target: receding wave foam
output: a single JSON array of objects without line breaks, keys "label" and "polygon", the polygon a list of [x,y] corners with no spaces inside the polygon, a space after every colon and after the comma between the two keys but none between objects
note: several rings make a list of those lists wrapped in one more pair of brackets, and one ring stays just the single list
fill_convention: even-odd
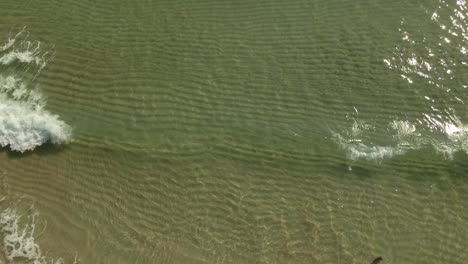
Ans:
[{"label": "receding wave foam", "polygon": [[46,102],[43,95],[39,89],[30,89],[22,77],[30,67],[35,67],[39,73],[46,65],[47,52],[42,53],[40,50],[40,43],[27,41],[21,38],[24,33],[20,32],[15,36],[8,39],[5,44],[0,46],[0,64],[7,66],[15,64],[26,65],[25,69],[23,73],[12,75],[0,75],[0,146],[4,147],[9,146],[10,150],[24,152],[35,148],[47,142],[57,144],[68,143],[71,139],[71,128],[57,116],[45,110]]},{"label": "receding wave foam", "polygon": [[52,57],[49,51],[42,52],[41,47],[41,43],[38,41],[31,41],[27,40],[27,34],[24,29],[18,33],[14,36],[9,36],[8,39],[4,44],[0,46],[0,52],[3,52],[0,57],[0,64],[5,65],[9,65],[16,62],[24,64],[30,66],[36,66],[38,69],[38,73],[47,65],[47,61],[49,61]]},{"label": "receding wave foam", "polygon": [[409,149],[405,141],[398,141],[391,140],[398,138],[406,138],[405,134],[410,134],[411,129],[406,128],[407,124],[403,122],[396,122],[398,127],[403,128],[400,133],[395,133],[390,139],[390,145],[381,145],[373,141],[370,135],[370,132],[375,132],[375,127],[374,127],[359,119],[353,119],[353,123],[351,127],[340,132],[332,132],[335,142],[346,152],[349,159],[354,160],[359,160],[361,159],[370,161],[381,162],[386,159],[391,158],[396,155],[402,155]]},{"label": "receding wave foam", "polygon": [[33,261],[37,260],[41,258],[41,254],[40,247],[35,242],[33,235],[35,231],[35,226],[34,217],[33,215],[31,223],[27,223],[24,228],[21,229],[18,224],[20,217],[13,209],[7,209],[0,213],[0,229],[3,236],[3,251],[7,260],[12,263],[16,259],[21,258]]},{"label": "receding wave foam", "polygon": [[[44,264],[64,264],[65,262],[62,258],[54,259],[46,256],[42,253],[40,245],[36,241],[35,237],[36,233],[36,218],[39,214],[35,211],[31,212],[25,216],[20,215],[17,210],[7,207],[0,210],[0,248],[2,249],[4,260],[10,263],[21,263]],[[80,262],[75,255],[74,263],[76,264]],[[4,201],[5,197],[0,201]],[[4,263],[1,259],[0,263]]]},{"label": "receding wave foam", "polygon": [[347,152],[348,157],[352,160],[359,160],[361,159],[370,161],[374,161],[379,163],[386,159],[391,158],[396,155],[402,155],[407,151],[397,147],[372,145],[372,143],[365,143],[358,141],[350,140],[343,138],[340,134],[336,133],[334,137],[339,146]]}]

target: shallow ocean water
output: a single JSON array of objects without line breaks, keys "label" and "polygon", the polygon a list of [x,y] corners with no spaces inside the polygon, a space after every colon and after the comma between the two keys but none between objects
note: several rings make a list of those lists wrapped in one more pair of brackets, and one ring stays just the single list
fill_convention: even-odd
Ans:
[{"label": "shallow ocean water", "polygon": [[225,263],[371,263],[376,256],[383,256],[383,263],[464,263],[468,256],[468,133],[466,107],[468,82],[467,67],[468,14],[466,1],[321,1],[135,1],[34,1],[22,2],[6,0],[0,3],[0,197],[0,228],[3,253],[1,263]]}]

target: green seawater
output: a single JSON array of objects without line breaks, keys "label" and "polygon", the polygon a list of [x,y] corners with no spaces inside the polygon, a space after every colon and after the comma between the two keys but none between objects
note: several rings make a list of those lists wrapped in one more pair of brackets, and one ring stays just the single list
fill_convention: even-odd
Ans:
[{"label": "green seawater", "polygon": [[[468,4],[463,0],[392,1],[372,0],[147,1],[1,0],[0,5],[0,47],[16,36],[17,42],[0,54],[18,54],[13,63],[0,59],[0,92],[7,94],[9,76],[26,85],[27,90],[38,88],[44,99],[44,110],[29,110],[26,99],[17,104],[0,94],[0,209],[1,263],[29,263],[61,260],[65,263],[274,263],[366,264],[381,255],[383,264],[398,263],[462,264],[468,260],[468,125],[468,93]],[[12,250],[4,246],[10,230],[5,225],[8,214],[18,220],[19,232],[26,226],[26,238],[33,238],[41,257],[7,259]],[[46,143],[23,153],[11,149],[13,144],[21,147],[28,134],[46,140],[51,129],[61,135],[54,116],[72,129],[71,142]],[[45,127],[44,133],[23,134],[22,128]],[[27,61],[25,53],[13,53],[27,50],[29,40],[35,61]]]}]

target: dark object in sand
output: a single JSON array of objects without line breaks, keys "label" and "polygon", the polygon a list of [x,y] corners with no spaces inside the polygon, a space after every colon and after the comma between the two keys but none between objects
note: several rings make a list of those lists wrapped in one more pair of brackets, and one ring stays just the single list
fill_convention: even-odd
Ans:
[{"label": "dark object in sand", "polygon": [[380,263],[381,260],[382,262],[383,258],[382,257],[378,257],[374,259],[371,264],[376,264]]}]

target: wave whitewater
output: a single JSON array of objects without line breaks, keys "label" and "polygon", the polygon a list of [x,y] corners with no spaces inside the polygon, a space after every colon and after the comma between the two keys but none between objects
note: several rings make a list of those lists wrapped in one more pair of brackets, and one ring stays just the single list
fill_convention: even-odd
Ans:
[{"label": "wave whitewater", "polygon": [[47,62],[50,57],[48,52],[42,52],[40,42],[27,41],[24,30],[12,37],[10,36],[6,42],[0,46],[0,63],[4,69],[12,68],[16,66],[22,66],[21,72],[13,75],[4,75],[0,73],[0,147],[8,147],[14,151],[23,152],[32,150],[48,141],[54,144],[61,144],[70,142],[72,131],[70,126],[53,114],[44,109],[46,105],[46,101],[43,95],[39,89],[30,89],[23,79],[26,78],[26,73],[30,68],[34,68],[38,74],[46,66]]}]

